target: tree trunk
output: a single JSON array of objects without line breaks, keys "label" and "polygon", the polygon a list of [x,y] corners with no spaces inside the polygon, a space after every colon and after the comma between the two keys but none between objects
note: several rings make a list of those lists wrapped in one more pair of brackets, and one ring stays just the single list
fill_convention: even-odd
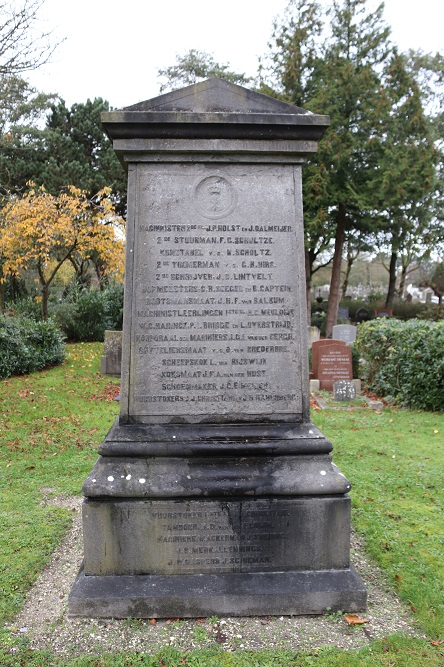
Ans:
[{"label": "tree trunk", "polygon": [[342,286],[342,299],[345,299],[352,267],[356,258],[356,257],[349,254],[347,254],[347,263],[346,270],[343,283]]},{"label": "tree trunk", "polygon": [[335,248],[333,260],[329,297],[325,337],[331,339],[333,326],[337,324],[339,302],[339,298],[341,278],[341,269],[343,249],[345,238],[345,226],[346,218],[344,206],[340,204],[337,217],[337,227],[335,241]]},{"label": "tree trunk", "polygon": [[392,304],[394,299],[395,294],[396,282],[396,274],[397,254],[397,250],[392,250],[390,261],[389,272],[389,283],[387,296],[385,304],[385,307],[389,308]]},{"label": "tree trunk", "polygon": [[4,313],[5,309],[5,286],[3,268],[0,263],[0,313]]},{"label": "tree trunk", "polygon": [[46,284],[42,286],[42,299],[41,306],[42,318],[45,322],[48,318],[48,299],[49,285]]}]

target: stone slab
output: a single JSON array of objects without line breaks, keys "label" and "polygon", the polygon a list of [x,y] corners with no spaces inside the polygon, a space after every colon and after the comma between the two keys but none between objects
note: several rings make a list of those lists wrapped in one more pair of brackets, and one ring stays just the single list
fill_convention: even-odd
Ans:
[{"label": "stone slab", "polygon": [[351,566],[349,569],[318,572],[289,572],[237,574],[162,575],[88,576],[81,570],[71,591],[68,602],[68,615],[74,617],[130,618],[209,617],[215,615],[220,616],[305,615],[330,613],[336,611],[355,613],[365,611],[367,602],[367,595],[362,580]]},{"label": "stone slab", "polygon": [[319,455],[230,457],[226,456],[196,457],[100,457],[84,484],[82,492],[87,497],[140,498],[166,498],[261,496],[273,494],[295,496],[308,495],[345,494],[351,489],[350,484],[331,461],[331,455]]},{"label": "stone slab", "polygon": [[334,398],[335,401],[348,401],[356,399],[356,386],[352,380],[340,380],[335,382],[333,386]]},{"label": "stone slab", "polygon": [[309,326],[308,329],[308,334],[309,348],[311,348],[313,343],[320,340],[320,331],[318,327],[314,326]]},{"label": "stone slab", "polygon": [[225,500],[191,500],[178,502],[170,500],[86,500],[83,505],[83,522],[86,575],[171,574],[203,574],[216,573],[343,569],[349,567],[350,501],[349,496],[328,497]]},{"label": "stone slab", "polygon": [[332,391],[335,382],[339,380],[353,380],[351,348],[344,343],[340,345],[341,341],[338,341],[333,344],[325,347],[319,352],[318,373],[318,377],[320,381],[320,386],[321,390]]},{"label": "stone slab", "polygon": [[144,423],[218,421],[294,418],[304,413],[306,361],[301,348],[307,336],[305,322],[305,296],[299,285],[295,287],[295,276],[303,273],[303,255],[299,246],[301,208],[295,203],[295,183],[300,181],[299,167],[267,165],[257,166],[228,165],[222,166],[167,164],[163,165],[139,164],[136,169],[137,220],[128,226],[128,246],[131,256],[133,278],[130,286],[126,285],[125,320],[129,338],[124,339],[124,354],[128,375],[122,387],[121,418]]},{"label": "stone slab", "polygon": [[122,343],[122,331],[106,330],[104,336],[104,354],[101,360],[100,370],[102,374],[120,377],[121,373]]},{"label": "stone slab", "polygon": [[344,324],[334,325],[332,332],[332,339],[344,341],[348,344],[353,344],[356,339],[357,331],[357,327],[352,325]]}]

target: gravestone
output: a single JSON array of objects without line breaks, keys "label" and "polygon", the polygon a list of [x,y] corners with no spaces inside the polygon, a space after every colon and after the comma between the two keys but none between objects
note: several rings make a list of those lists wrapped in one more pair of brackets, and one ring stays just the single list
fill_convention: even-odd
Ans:
[{"label": "gravestone", "polygon": [[371,317],[370,313],[367,308],[362,307],[357,310],[355,317],[355,321],[358,323],[369,321]]},{"label": "gravestone", "polygon": [[376,318],[392,318],[393,316],[393,312],[391,308],[376,308],[374,312]]},{"label": "gravestone", "polygon": [[309,347],[311,348],[313,343],[320,340],[320,331],[318,327],[314,326],[309,326],[308,329],[308,333]]},{"label": "gravestone", "polygon": [[71,616],[114,617],[189,617],[219,615],[312,614],[338,610],[356,611],[365,608],[366,592],[349,559],[350,517],[349,483],[331,462],[331,443],[309,420],[309,406],[301,183],[301,166],[313,152],[328,123],[328,119],[215,78],[118,111],[103,114],[104,126],[122,163],[128,168],[127,248],[120,415],[100,447],[100,457],[83,487],[84,565],[69,596],[68,609]]},{"label": "gravestone", "polygon": [[341,341],[329,339],[322,339],[324,340],[315,341],[312,345],[312,371],[314,378],[318,378],[318,368],[320,355],[322,350],[326,347],[333,345],[341,345],[346,346],[346,341]]},{"label": "gravestone", "polygon": [[323,347],[319,350],[318,371],[318,378],[320,382],[320,390],[333,391],[333,386],[336,381],[341,380],[353,380],[352,363],[352,356],[350,347],[340,341],[334,341],[331,345]]},{"label": "gravestone", "polygon": [[122,332],[120,331],[106,330],[104,336],[104,354],[101,359],[100,370],[102,374],[114,376],[120,376],[121,372],[122,344]]},{"label": "gravestone", "polygon": [[343,324],[333,326],[332,333],[332,339],[336,340],[340,340],[345,342],[350,345],[353,344],[356,339],[357,330],[357,326]]},{"label": "gravestone", "polygon": [[357,392],[356,386],[353,381],[349,380],[340,380],[335,382],[333,386],[334,398],[335,401],[346,401],[355,400]]},{"label": "gravestone", "polygon": [[338,309],[338,319],[345,321],[349,320],[349,309],[348,307],[340,306]]}]

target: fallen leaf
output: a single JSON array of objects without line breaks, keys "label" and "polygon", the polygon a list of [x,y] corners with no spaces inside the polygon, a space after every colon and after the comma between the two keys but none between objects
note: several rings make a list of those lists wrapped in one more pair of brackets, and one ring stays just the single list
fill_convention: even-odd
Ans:
[{"label": "fallen leaf", "polygon": [[431,641],[431,645],[435,646],[439,646],[444,643],[443,641]]},{"label": "fallen leaf", "polygon": [[349,625],[358,625],[370,622],[369,619],[363,619],[357,614],[346,614],[345,617],[346,620]]},{"label": "fallen leaf", "polygon": [[150,624],[152,625],[156,625],[157,621],[155,618],[151,618],[150,620]]},{"label": "fallen leaf", "polygon": [[401,582],[402,581],[403,581],[402,577],[400,576],[402,575],[396,574],[395,577],[396,580]]}]

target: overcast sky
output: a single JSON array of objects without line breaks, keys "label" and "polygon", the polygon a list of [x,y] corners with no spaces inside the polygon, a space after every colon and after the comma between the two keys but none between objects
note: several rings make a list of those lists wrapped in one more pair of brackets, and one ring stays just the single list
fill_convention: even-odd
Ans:
[{"label": "overcast sky", "polygon": [[[175,64],[176,54],[183,54],[192,48],[212,53],[216,61],[229,64],[233,70],[253,76],[257,73],[258,57],[266,53],[274,18],[282,14],[288,0],[222,0],[218,2],[202,0],[77,0],[71,3],[60,0],[46,0],[40,14],[47,27],[54,30],[54,36],[65,40],[57,49],[50,63],[28,76],[31,83],[41,91],[58,93],[69,105],[98,97],[108,100],[114,108],[124,107],[160,94],[157,70]],[[412,48],[428,51],[444,51],[444,2],[440,0],[386,0],[385,19],[392,28],[392,37],[402,51]],[[369,6],[376,6],[376,1],[369,0]]]}]

